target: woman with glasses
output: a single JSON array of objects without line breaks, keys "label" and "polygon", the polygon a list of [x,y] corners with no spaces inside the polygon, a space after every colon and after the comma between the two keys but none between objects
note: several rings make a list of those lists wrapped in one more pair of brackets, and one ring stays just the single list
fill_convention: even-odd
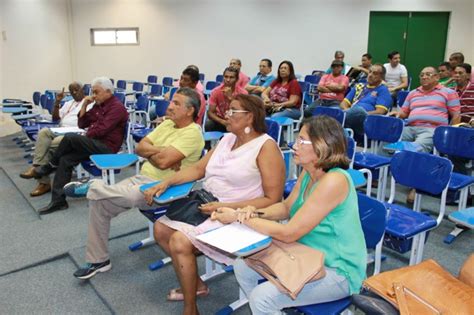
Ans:
[{"label": "woman with glasses", "polygon": [[[168,186],[203,179],[203,188],[214,195],[219,201],[203,204],[199,207],[202,213],[210,215],[215,211],[224,207],[230,209],[242,208],[249,205],[258,208],[263,208],[281,200],[284,186],[285,167],[281,153],[275,141],[266,134],[265,115],[263,103],[257,96],[237,95],[226,112],[226,126],[229,133],[225,134],[216,147],[207,154],[195,165],[181,170],[171,177],[146,191],[145,197],[151,205],[154,196],[163,193]],[[184,300],[184,314],[197,314],[196,296],[206,296],[209,292],[209,288],[200,278],[197,272],[196,254],[201,252],[222,263],[231,264],[233,259],[197,241],[195,236],[224,225],[223,223],[209,219],[197,226],[171,220],[165,216],[155,222],[154,237],[158,244],[172,257],[172,261],[180,283],[180,288],[171,290],[167,298],[173,301],[179,301]]]},{"label": "woman with glasses", "polygon": [[[302,166],[303,170],[293,190],[286,200],[261,208],[254,206],[247,207],[236,214],[226,209],[221,209],[220,213],[213,215],[216,219],[230,222],[237,220],[257,231],[270,236],[274,239],[287,243],[298,242],[325,253],[325,277],[306,284],[295,300],[280,291],[269,281],[258,284],[264,278],[245,264],[242,259],[238,259],[234,265],[234,272],[240,286],[248,298],[252,314],[277,314],[282,308],[334,301],[358,292],[366,275],[366,246],[359,216],[357,196],[351,177],[346,171],[350,163],[346,153],[346,141],[342,127],[336,120],[327,116],[317,116],[304,121],[299,136],[294,146],[294,160],[296,164]],[[282,220],[288,220],[284,225],[278,222]]]},{"label": "woman with glasses", "polygon": [[266,108],[267,113],[272,114],[272,117],[288,117],[294,119],[299,119],[301,114],[300,107],[302,104],[302,92],[295,75],[293,64],[289,61],[282,61],[279,66],[277,77],[262,94],[262,98]]}]

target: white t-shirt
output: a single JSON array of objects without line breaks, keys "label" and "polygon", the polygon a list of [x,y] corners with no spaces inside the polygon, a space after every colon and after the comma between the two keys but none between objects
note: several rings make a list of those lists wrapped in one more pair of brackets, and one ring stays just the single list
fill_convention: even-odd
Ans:
[{"label": "white t-shirt", "polygon": [[394,68],[389,64],[391,63],[385,63],[384,66],[386,70],[385,80],[389,88],[399,86],[401,83],[401,78],[403,77],[407,77],[407,70],[405,66],[401,64],[399,64]]},{"label": "white t-shirt", "polygon": [[82,106],[83,100],[80,102],[78,102],[73,99],[64,103],[64,104],[59,110],[59,115],[61,119],[60,124],[61,127],[77,127],[78,121],[78,114]]}]

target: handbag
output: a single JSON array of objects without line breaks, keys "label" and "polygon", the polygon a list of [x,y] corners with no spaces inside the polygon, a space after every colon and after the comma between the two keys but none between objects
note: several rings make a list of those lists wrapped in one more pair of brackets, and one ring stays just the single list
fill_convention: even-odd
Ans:
[{"label": "handbag", "polygon": [[188,197],[173,201],[169,206],[166,215],[169,219],[186,223],[196,226],[204,222],[210,215],[203,214],[198,207],[203,204],[211,202],[218,201],[218,199],[209,192],[203,189],[199,189],[191,192]]},{"label": "handbag", "polygon": [[375,293],[399,309],[401,315],[416,314],[472,314],[474,307],[474,288],[456,278],[431,259],[416,265],[385,272],[369,278],[364,281],[364,287],[370,291]]},{"label": "handbag", "polygon": [[245,258],[246,264],[275,285],[283,293],[287,294],[294,300],[302,289],[306,283],[323,278],[325,276],[324,259],[324,254],[317,250],[297,242],[291,243],[285,243],[275,240],[273,240],[271,245],[265,249]]}]

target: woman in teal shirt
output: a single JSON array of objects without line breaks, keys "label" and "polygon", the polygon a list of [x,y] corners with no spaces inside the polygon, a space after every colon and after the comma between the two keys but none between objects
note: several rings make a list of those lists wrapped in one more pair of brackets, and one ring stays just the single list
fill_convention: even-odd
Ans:
[{"label": "woman in teal shirt", "polygon": [[[287,307],[334,301],[358,292],[366,275],[366,246],[359,216],[357,196],[352,180],[346,171],[350,163],[346,153],[347,145],[343,130],[338,121],[326,116],[318,116],[305,121],[294,146],[294,160],[296,164],[302,166],[303,170],[292,192],[286,200],[263,209],[247,207],[238,213],[234,210],[227,208],[213,214],[214,218],[226,223],[238,220],[256,230],[273,238],[287,243],[298,242],[321,251],[325,254],[325,262],[326,276],[319,280],[307,283],[295,300],[280,291],[271,282],[257,283],[263,277],[245,264],[244,260],[238,259],[234,267],[235,274],[240,286],[246,294],[253,314],[274,314]],[[283,224],[277,221],[288,219],[288,222]],[[257,218],[256,211],[263,213]]]}]

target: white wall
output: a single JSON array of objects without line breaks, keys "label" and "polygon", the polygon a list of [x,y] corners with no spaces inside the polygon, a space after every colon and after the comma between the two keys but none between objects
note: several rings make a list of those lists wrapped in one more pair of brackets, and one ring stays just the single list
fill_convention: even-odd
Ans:
[{"label": "white wall", "polygon": [[67,2],[63,0],[3,0],[1,10],[3,25],[2,29],[6,32],[7,40],[3,42],[0,65],[1,69],[2,95],[6,97],[19,97],[31,100],[32,94],[35,90],[44,91],[45,89],[60,88],[72,80],[71,68],[71,60],[69,46],[69,38],[67,24]]},{"label": "white wall", "polygon": [[[257,70],[258,61],[263,57],[269,57],[277,64],[284,59],[292,60],[298,73],[305,74],[316,68],[325,68],[330,62],[336,49],[345,50],[347,62],[355,64],[367,48],[368,32],[370,11],[452,11],[446,53],[461,51],[466,55],[466,60],[474,63],[474,6],[472,0],[401,0],[395,1],[357,0],[193,0],[8,0],[2,2],[2,13],[8,37],[1,56],[4,94],[30,96],[32,91],[61,86],[74,79],[86,82],[99,75],[107,75],[117,79],[145,80],[147,74],[179,76],[182,69],[189,64],[197,64],[210,80],[224,69],[231,57],[240,57],[243,62],[243,71],[252,76]],[[123,47],[91,47],[90,42],[90,28],[136,26],[140,28],[140,45]],[[49,43],[45,48],[39,49],[41,42]]]},{"label": "white wall", "polygon": [[2,38],[3,24],[3,11],[4,13],[3,6],[3,2],[0,1],[0,100],[4,99],[3,98],[3,92],[2,94],[3,88],[3,74],[4,70],[3,68],[3,64],[2,59],[4,42]]},{"label": "white wall", "polygon": [[[208,76],[220,73],[233,56],[240,57],[244,64],[243,71],[251,75],[256,72],[259,58],[270,57],[276,64],[283,59],[293,60],[297,73],[307,73],[316,68],[326,68],[332,58],[335,49],[346,51],[346,58],[349,63],[358,63],[360,55],[366,51],[370,11],[452,11],[447,47],[447,54],[453,51],[465,52],[467,60],[474,60],[473,38],[466,33],[473,29],[472,15],[473,5],[471,0],[416,0],[383,1],[363,0],[356,1],[338,0],[326,1],[321,0],[279,1],[242,0],[238,2],[226,0],[190,1],[153,1],[149,0],[129,1],[95,1],[73,0],[73,30],[76,55],[77,76],[82,80],[89,80],[94,76],[104,74],[117,78],[143,80],[149,74],[178,76],[183,67],[192,63],[197,64]],[[118,26],[139,26],[141,46],[119,47],[90,47],[89,29],[95,27],[113,27]]]}]

